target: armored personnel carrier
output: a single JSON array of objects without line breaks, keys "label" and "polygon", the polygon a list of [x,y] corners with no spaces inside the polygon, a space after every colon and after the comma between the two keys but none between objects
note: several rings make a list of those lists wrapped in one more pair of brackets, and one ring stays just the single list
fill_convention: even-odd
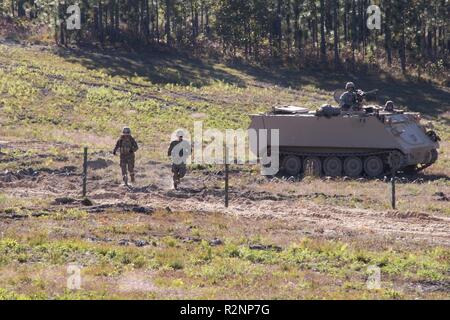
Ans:
[{"label": "armored personnel carrier", "polygon": [[304,108],[292,106],[274,107],[271,112],[251,115],[251,129],[279,129],[279,149],[281,170],[289,175],[294,176],[306,171],[313,175],[340,176],[358,177],[364,174],[369,177],[376,177],[394,171],[420,171],[436,162],[438,157],[439,138],[433,131],[429,131],[420,124],[420,114],[394,110],[390,112],[379,106],[368,106],[362,107],[357,111],[346,111],[330,106],[326,106],[317,111],[310,111]]}]

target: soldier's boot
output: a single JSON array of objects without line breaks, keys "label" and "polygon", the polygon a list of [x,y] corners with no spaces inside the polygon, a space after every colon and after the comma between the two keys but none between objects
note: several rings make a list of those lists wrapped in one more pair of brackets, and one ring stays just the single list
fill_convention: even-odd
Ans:
[{"label": "soldier's boot", "polygon": [[123,175],[123,181],[125,186],[129,185],[128,184],[128,179],[127,175]]},{"label": "soldier's boot", "polygon": [[179,183],[178,179],[176,175],[174,175],[173,178],[173,185],[175,190],[179,189],[178,188],[178,183]]},{"label": "soldier's boot", "polygon": [[132,185],[133,184],[135,183],[135,174],[133,173],[131,174],[130,175]]}]

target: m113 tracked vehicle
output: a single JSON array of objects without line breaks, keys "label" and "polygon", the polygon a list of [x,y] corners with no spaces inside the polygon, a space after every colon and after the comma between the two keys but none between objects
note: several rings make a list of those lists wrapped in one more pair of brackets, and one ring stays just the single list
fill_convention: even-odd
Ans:
[{"label": "m113 tracked vehicle", "polygon": [[257,129],[279,129],[279,149],[281,170],[289,175],[294,176],[306,171],[313,175],[340,176],[358,177],[364,174],[369,177],[375,177],[399,171],[420,171],[436,162],[438,157],[439,138],[433,131],[429,131],[420,124],[420,114],[405,112],[399,110],[385,111],[384,107],[374,106],[365,106],[356,111],[344,111],[339,108],[326,106],[317,111],[311,111],[307,109],[293,106],[274,107],[271,112],[252,115],[250,128]]}]

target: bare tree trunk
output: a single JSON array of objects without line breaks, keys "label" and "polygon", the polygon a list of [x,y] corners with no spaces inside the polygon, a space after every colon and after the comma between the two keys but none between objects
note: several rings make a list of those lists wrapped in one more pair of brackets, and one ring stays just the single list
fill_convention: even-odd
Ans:
[{"label": "bare tree trunk", "polygon": [[282,54],[282,6],[283,0],[277,0],[277,12],[275,26],[275,33],[277,37],[277,56],[281,56]]},{"label": "bare tree trunk", "polygon": [[118,37],[120,32],[120,5],[119,0],[116,0],[115,7],[115,39],[116,41]]},{"label": "bare tree trunk", "polygon": [[58,7],[58,15],[60,19],[59,24],[59,44],[65,46],[67,45],[66,40],[66,26],[65,19],[62,18],[66,10],[66,6],[63,4],[59,4]]},{"label": "bare tree trunk", "polygon": [[169,46],[172,44],[171,27],[171,22],[170,24],[171,16],[171,9],[172,11],[171,4],[171,0],[165,0],[166,9],[165,18],[165,27],[166,41]]},{"label": "bare tree trunk", "polygon": [[156,24],[156,31],[157,43],[161,42],[160,41],[160,36],[159,19],[159,0],[156,0],[155,6]]},{"label": "bare tree trunk", "polygon": [[[110,18],[108,30],[110,39],[110,41],[114,42],[115,40],[115,32],[114,28],[115,24],[115,4],[116,0],[110,0],[109,4]],[[109,23],[107,22],[106,22],[107,24]]]},{"label": "bare tree trunk", "polygon": [[357,24],[356,9],[356,0],[353,0],[352,3],[352,49],[352,68],[355,69],[356,65],[356,59],[355,55],[357,36],[357,27],[356,22]]},{"label": "bare tree trunk", "polygon": [[325,9],[324,0],[320,0],[320,35],[321,39],[320,46],[320,51],[321,59],[324,63],[326,60],[326,48],[325,29]]},{"label": "bare tree trunk", "polygon": [[391,9],[392,11],[391,4],[390,0],[385,0],[385,21],[384,25],[385,29],[385,47],[388,65],[390,68],[392,64],[392,49],[391,28]]},{"label": "bare tree trunk", "polygon": [[348,1],[349,0],[344,0],[344,16],[343,14],[344,20],[344,42],[347,43],[348,41],[348,17],[347,13],[350,11],[350,7]]},{"label": "bare tree trunk", "polygon": [[291,36],[292,32],[291,23],[291,0],[287,0],[286,5],[286,34],[287,50],[287,54],[289,58],[291,54]]},{"label": "bare tree trunk", "polygon": [[300,23],[299,18],[300,20],[301,6],[303,1],[301,0],[295,0],[294,5],[294,24],[295,42],[295,46],[297,50],[297,53],[301,58],[303,54],[302,47],[302,32],[300,28]]},{"label": "bare tree trunk", "polygon": [[318,24],[317,9],[315,5],[314,6],[313,12],[312,28],[313,38],[312,36],[313,44],[314,49],[315,47],[315,52],[316,56],[320,55],[318,53],[317,47],[318,49],[318,30],[317,26]]},{"label": "bare tree trunk", "polygon": [[205,32],[207,37],[209,38],[210,36],[210,20],[209,5],[206,5],[205,8]]},{"label": "bare tree trunk", "polygon": [[57,45],[59,44],[58,30],[59,26],[58,24],[59,14],[59,6],[54,15],[54,40]]},{"label": "bare tree trunk", "polygon": [[192,44],[195,45],[196,39],[196,30],[195,13],[194,0],[190,0],[191,18],[191,30]]},{"label": "bare tree trunk", "polygon": [[403,24],[402,26],[401,34],[400,38],[400,42],[399,53],[400,57],[401,67],[403,73],[406,73],[406,51],[405,32]]},{"label": "bare tree trunk", "polygon": [[338,13],[338,0],[333,0],[333,23],[334,43],[334,59],[335,65],[337,68],[340,64],[339,45],[339,34]]},{"label": "bare tree trunk", "polygon": [[104,44],[104,37],[103,18],[103,10],[102,1],[100,0],[98,2],[98,15],[99,39],[102,45]]},{"label": "bare tree trunk", "polygon": [[145,8],[144,28],[144,32],[146,41],[148,43],[150,36],[150,9],[149,0],[144,0]]}]

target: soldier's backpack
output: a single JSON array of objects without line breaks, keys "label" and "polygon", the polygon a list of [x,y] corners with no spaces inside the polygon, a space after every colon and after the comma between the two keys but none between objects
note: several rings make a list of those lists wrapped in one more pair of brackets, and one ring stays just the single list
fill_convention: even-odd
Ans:
[{"label": "soldier's backpack", "polygon": [[316,111],[316,115],[319,116],[324,116],[328,118],[329,118],[340,115],[341,113],[341,112],[340,108],[337,108],[330,105],[324,104],[326,105],[322,105],[320,109]]},{"label": "soldier's backpack", "polygon": [[123,154],[130,154],[135,151],[133,146],[132,139],[129,137],[124,137],[121,142],[120,149],[120,153]]}]

